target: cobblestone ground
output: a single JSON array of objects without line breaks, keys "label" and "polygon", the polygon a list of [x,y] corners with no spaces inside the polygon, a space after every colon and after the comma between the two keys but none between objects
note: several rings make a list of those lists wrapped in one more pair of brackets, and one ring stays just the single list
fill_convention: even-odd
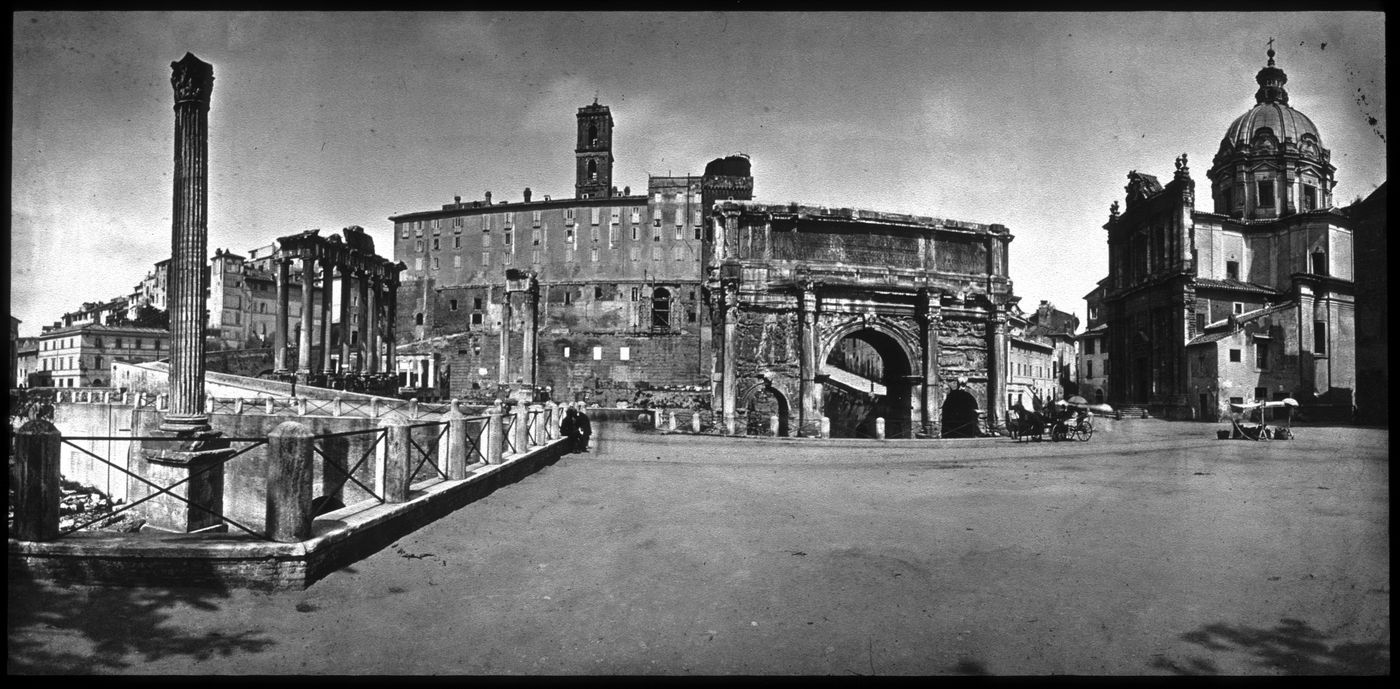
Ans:
[{"label": "cobblestone ground", "polygon": [[760,441],[632,435],[626,428],[601,424],[594,453],[573,456],[484,498],[302,591],[277,593],[151,589],[58,588],[10,580],[8,624],[9,672],[189,673],[816,674],[1249,674],[1390,673],[1388,432],[1346,428],[1298,428],[1295,441],[1216,441],[1214,424],[1105,420],[1090,442],[963,441],[958,444]]}]

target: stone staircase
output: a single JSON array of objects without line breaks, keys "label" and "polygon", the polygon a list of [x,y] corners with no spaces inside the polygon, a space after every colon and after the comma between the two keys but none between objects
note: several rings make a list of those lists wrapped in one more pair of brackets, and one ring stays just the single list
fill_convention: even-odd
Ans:
[{"label": "stone staircase", "polygon": [[1145,419],[1150,417],[1146,407],[1138,406],[1123,406],[1116,409],[1119,418],[1126,419],[1136,419],[1140,418]]}]

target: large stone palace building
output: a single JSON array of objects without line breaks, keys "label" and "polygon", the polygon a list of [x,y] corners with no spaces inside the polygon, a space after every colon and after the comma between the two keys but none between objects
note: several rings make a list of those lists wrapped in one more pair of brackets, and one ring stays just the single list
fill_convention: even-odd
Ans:
[{"label": "large stone palace building", "polygon": [[[1103,325],[1108,402],[1118,405],[1145,406],[1151,413],[1174,418],[1216,419],[1232,402],[1293,397],[1321,411],[1328,406],[1349,409],[1356,384],[1352,221],[1333,206],[1334,166],[1315,123],[1289,104],[1285,72],[1275,65],[1271,48],[1267,65],[1257,74],[1256,104],[1230,124],[1208,172],[1210,199],[1198,209],[1195,184],[1185,154],[1177,159],[1175,174],[1165,186],[1152,175],[1131,171],[1122,213],[1114,202],[1107,225],[1110,273],[1092,295],[1090,328]],[[1091,312],[1102,305],[1102,321]]]},{"label": "large stone palace building", "polygon": [[869,435],[876,417],[885,417],[889,437],[940,432],[945,401],[953,399],[959,432],[971,433],[996,422],[1004,397],[1005,324],[1012,291],[1005,272],[1010,232],[1000,226],[854,210],[754,203],[750,160],[741,154],[712,160],[700,176],[650,176],[645,195],[614,187],[613,121],[609,107],[595,103],[578,109],[574,198],[535,198],[527,188],[518,202],[456,199],[438,209],[394,216],[395,259],[405,264],[397,311],[400,372],[426,396],[463,396],[507,386],[545,388],[552,398],[604,403],[631,402],[644,390],[683,391],[733,420],[752,410],[754,419],[780,413],[782,434],[816,433],[820,416],[831,417],[833,435]]}]

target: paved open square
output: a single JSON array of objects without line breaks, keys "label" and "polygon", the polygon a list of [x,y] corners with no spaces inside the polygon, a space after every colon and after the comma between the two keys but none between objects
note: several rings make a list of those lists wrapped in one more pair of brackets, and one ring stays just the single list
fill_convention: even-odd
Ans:
[{"label": "paved open square", "polygon": [[1245,674],[1386,673],[1390,672],[1388,432],[1378,429],[1299,427],[1295,441],[1216,441],[1214,424],[1104,420],[1090,442],[1016,443],[1006,439],[895,442],[751,440],[636,434],[623,425],[598,423],[597,446],[507,486],[302,591],[278,593],[168,589],[61,588],[13,580],[8,584],[9,673],[766,674]]}]

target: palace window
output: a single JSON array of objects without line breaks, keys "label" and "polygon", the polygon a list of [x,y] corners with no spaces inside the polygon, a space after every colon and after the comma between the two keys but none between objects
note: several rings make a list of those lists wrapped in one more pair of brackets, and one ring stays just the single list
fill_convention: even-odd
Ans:
[{"label": "palace window", "polygon": [[1236,261],[1226,261],[1226,274],[1228,279],[1235,280],[1239,280],[1239,263]]},{"label": "palace window", "polygon": [[639,247],[635,246],[631,246],[629,250],[629,256],[631,261],[635,261],[639,260]]},{"label": "palace window", "polygon": [[630,360],[630,347],[622,346],[619,350],[619,356],[620,360],[625,361]]},{"label": "palace window", "polygon": [[1268,341],[1260,341],[1255,343],[1256,368],[1267,370],[1269,367],[1269,356]]},{"label": "palace window", "polygon": [[1319,250],[1311,254],[1311,273],[1319,275],[1328,275],[1327,264],[1327,258],[1325,252]]},{"label": "palace window", "polygon": [[453,268],[462,268],[462,257],[459,255],[453,255],[452,258],[452,264]]},{"label": "palace window", "polygon": [[1233,313],[1237,315],[1244,313],[1245,307],[1244,303],[1238,302],[1233,302]]},{"label": "palace window", "polygon": [[562,356],[567,359],[571,357],[571,350],[570,346],[564,346]]},{"label": "palace window", "polygon": [[453,237],[453,249],[461,249],[461,237]]},{"label": "palace window", "polygon": [[424,314],[420,312],[415,314],[415,324],[420,326],[424,324]]},{"label": "palace window", "polygon": [[1239,349],[1233,348],[1229,350],[1229,362],[1241,362],[1241,350]]},{"label": "palace window", "polygon": [[481,325],[483,321],[482,313],[476,312],[471,315],[471,324],[476,325]]},{"label": "palace window", "polygon": [[1318,208],[1318,192],[1317,187],[1307,184],[1303,184],[1303,206],[1302,210],[1307,211],[1313,210]]},{"label": "palace window", "polygon": [[458,302],[455,298],[449,301],[449,311],[458,311]]},{"label": "palace window", "polygon": [[541,225],[541,218],[542,212],[537,210],[532,212],[532,226],[535,228],[539,228]]},{"label": "palace window", "polygon": [[591,224],[597,226],[600,222],[601,208],[597,207],[590,208],[590,220]]},{"label": "palace window", "polygon": [[564,212],[565,222],[566,226],[571,226],[575,224],[575,209],[571,208],[566,208]]},{"label": "palace window", "polygon": [[592,350],[592,357],[594,361],[602,359],[602,346],[595,346]]},{"label": "palace window", "polygon": [[440,242],[438,238],[434,238],[432,241],[432,246],[433,250],[440,250]]},{"label": "palace window", "polygon": [[1313,352],[1316,354],[1326,354],[1327,350],[1327,325],[1325,321],[1314,321],[1314,339]]},{"label": "palace window", "polygon": [[615,207],[610,210],[610,224],[615,225],[620,224],[620,215],[621,209]]}]

